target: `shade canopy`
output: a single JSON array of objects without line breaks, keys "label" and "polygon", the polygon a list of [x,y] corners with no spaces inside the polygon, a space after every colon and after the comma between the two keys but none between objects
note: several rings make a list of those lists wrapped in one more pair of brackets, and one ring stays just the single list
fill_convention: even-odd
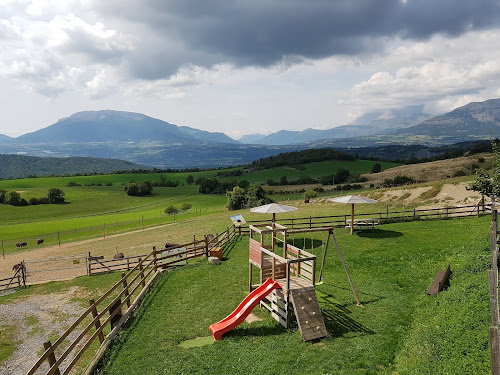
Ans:
[{"label": "shade canopy", "polygon": [[290,212],[298,210],[298,208],[290,206],[275,203],[271,203],[266,205],[255,207],[250,209],[251,212],[264,213],[283,213]]},{"label": "shade canopy", "polygon": [[355,195],[346,195],[348,196],[344,196],[328,199],[331,201],[339,203],[351,204],[352,208],[351,209],[351,214],[350,231],[351,235],[353,234],[354,226],[354,205],[356,204],[371,203],[378,203],[378,201],[376,200],[361,196]]},{"label": "shade canopy", "polygon": [[378,203],[378,201],[376,200],[361,196],[355,195],[346,195],[348,196],[343,196],[334,198],[330,198],[329,200],[334,202],[350,204],[354,204],[373,203]]}]

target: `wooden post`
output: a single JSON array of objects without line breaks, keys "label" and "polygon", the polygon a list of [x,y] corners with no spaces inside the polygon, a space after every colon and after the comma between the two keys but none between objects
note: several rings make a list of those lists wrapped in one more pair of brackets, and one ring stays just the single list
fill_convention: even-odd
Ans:
[{"label": "wooden post", "polygon": [[157,271],[157,255],[156,246],[153,246],[153,252],[154,250],[153,259],[153,270],[155,274]]},{"label": "wooden post", "polygon": [[386,209],[386,217],[388,220],[389,216],[389,208],[387,204]]},{"label": "wooden post", "polygon": [[340,258],[347,276],[352,290],[356,300],[357,304],[357,306],[362,306],[362,305],[358,297],[348,270],[339,247],[336,239],[333,233],[332,232],[332,236],[338,252]]},{"label": "wooden post", "polygon": [[[49,366],[52,367],[56,362],[56,360],[52,345],[49,339],[48,341],[43,344],[44,346],[45,351],[48,351],[48,355],[47,359],[49,363]],[[55,375],[60,375],[60,371],[59,368],[55,368],[55,370],[51,373]]]},{"label": "wooden post", "polygon": [[144,216],[142,216],[142,230],[144,230]]},{"label": "wooden post", "polygon": [[252,292],[252,264],[253,263],[249,262],[249,293]]},{"label": "wooden post", "polygon": [[351,209],[351,225],[350,232],[351,236],[353,234],[354,218],[354,212],[355,208],[354,207],[354,203],[352,203],[351,206],[352,206]]},{"label": "wooden post", "polygon": [[128,285],[127,281],[125,277],[125,272],[123,272],[121,273],[122,279],[122,285],[125,291],[124,293],[127,305],[127,307],[130,307],[131,303],[130,304],[130,299],[129,294]]},{"label": "wooden post", "polygon": [[209,245],[208,236],[205,236],[205,253],[207,260],[209,256]]},{"label": "wooden post", "polygon": [[104,239],[106,237],[105,230],[106,225],[104,221],[103,226],[103,233]]},{"label": "wooden post", "polygon": [[2,249],[3,257],[5,260],[5,256],[4,243],[3,239],[1,240],[2,244]]},{"label": "wooden post", "polygon": [[57,234],[58,232],[58,240],[59,248],[61,246],[60,239],[60,231],[58,230]]},{"label": "wooden post", "polygon": [[312,218],[313,217],[309,216],[309,227],[311,230],[312,226]]},{"label": "wooden post", "polygon": [[498,278],[497,280],[498,274],[493,270],[488,270],[489,294],[490,292],[490,303],[492,318],[492,325],[498,328],[499,322],[499,311],[498,288]]},{"label": "wooden post", "polygon": [[91,252],[88,253],[87,271],[87,275],[91,275],[91,259],[90,261],[91,256]]},{"label": "wooden post", "polygon": [[323,253],[322,261],[320,270],[319,281],[321,284],[322,280],[323,272],[324,268],[327,251],[327,250],[329,243],[330,236],[333,235],[333,231],[334,230],[330,229],[328,235]]},{"label": "wooden post", "polygon": [[[94,320],[98,315],[97,307],[96,307],[94,299],[90,299],[89,302],[89,304],[92,310],[92,313]],[[100,331],[100,332],[98,335],[99,340],[101,344],[104,342],[104,335],[102,331]],[[95,327],[97,331],[101,326],[100,321],[98,318],[95,322]]]},{"label": "wooden post", "polygon": [[140,265],[139,267],[140,271],[141,283],[142,287],[145,288],[145,283],[144,270],[143,266],[142,262],[141,264],[142,260],[143,259],[139,258]]},{"label": "wooden post", "polygon": [[27,284],[26,268],[24,260],[21,263],[21,273],[24,286],[28,285]]}]

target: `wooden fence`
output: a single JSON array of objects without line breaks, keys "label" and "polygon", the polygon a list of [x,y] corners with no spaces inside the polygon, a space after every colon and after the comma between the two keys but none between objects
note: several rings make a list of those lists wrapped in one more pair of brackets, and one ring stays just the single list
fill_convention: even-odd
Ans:
[{"label": "wooden fence", "polygon": [[492,210],[492,217],[490,237],[490,244],[492,259],[492,269],[488,271],[488,277],[490,297],[490,303],[492,318],[492,325],[489,330],[490,341],[491,371],[492,375],[500,375],[500,348],[499,325],[499,312],[498,273],[498,233],[497,210]]},{"label": "wooden fence", "polygon": [[[202,240],[158,250],[154,249],[151,253],[141,257],[136,257],[135,267],[121,259],[103,262],[95,262],[102,266],[92,268],[92,274],[107,272],[124,267],[131,267],[127,273],[122,272],[122,278],[106,292],[96,300],[89,300],[89,307],[53,344],[50,340],[44,343],[44,352],[26,375],[41,373],[46,374],[69,374],[94,341],[99,340],[100,345],[94,358],[85,371],[85,374],[91,374],[107,348],[125,322],[132,314],[162,271],[179,262],[179,254],[183,254],[186,260],[202,256],[208,256],[210,249],[217,247],[222,247],[239,233],[235,227],[231,226],[213,238],[206,237]],[[183,249],[177,252],[172,252],[173,249]],[[111,264],[116,261],[122,261],[118,263]],[[99,260],[95,258],[92,262]]]},{"label": "wooden fence", "polygon": [[[53,344],[50,340],[44,343],[44,352],[26,375],[38,373],[51,374],[68,374],[95,340],[99,340],[100,346],[94,358],[84,373],[91,374],[107,348],[119,330],[137,307],[159,275],[161,271],[179,263],[179,256],[186,260],[202,256],[208,257],[211,249],[221,248],[237,235],[248,232],[248,227],[237,227],[233,225],[213,238],[207,236],[200,240],[159,250],[154,249],[150,254],[134,257],[135,261],[120,259],[103,262],[98,259],[89,260],[89,273],[93,274],[125,269],[128,273],[122,272],[122,278],[97,300],[89,299],[89,307]],[[399,211],[357,214],[357,216],[370,216],[379,219],[381,223],[393,220],[411,220],[419,218],[448,218],[460,216],[468,216],[477,209],[477,216],[487,209],[475,206],[448,207],[436,209]],[[296,218],[280,220],[280,224],[296,229],[305,228],[315,228],[331,226],[346,226],[348,215],[333,216]],[[268,221],[252,221],[248,224],[270,222]]]},{"label": "wooden fence", "polygon": [[[388,205],[385,211],[381,211],[368,213],[356,213],[356,218],[365,218],[376,219],[380,224],[398,221],[432,219],[445,219],[459,217],[465,217],[475,215],[480,215],[491,211],[490,205],[482,205],[478,203],[474,205],[457,206],[436,208],[424,209],[418,209],[395,211],[390,211]],[[348,213],[343,215],[315,216],[296,218],[288,218],[278,220],[280,224],[291,229],[319,228],[324,227],[347,227],[351,217]],[[248,225],[263,224],[270,220],[254,220],[246,222]],[[243,233],[249,233],[248,226],[244,226],[239,230]]]},{"label": "wooden fence", "polygon": [[13,276],[6,278],[0,279],[0,291],[4,291],[12,289],[19,288],[26,285],[26,277],[25,268],[22,262],[20,267],[15,271]]}]

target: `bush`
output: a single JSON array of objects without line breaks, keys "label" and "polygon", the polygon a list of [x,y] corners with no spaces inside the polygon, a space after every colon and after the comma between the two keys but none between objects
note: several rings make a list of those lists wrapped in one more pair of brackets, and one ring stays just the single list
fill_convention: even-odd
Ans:
[{"label": "bush", "polygon": [[479,157],[478,159],[478,163],[484,163],[485,161],[486,160],[482,157]]},{"label": "bush", "polygon": [[371,171],[371,173],[378,173],[382,171],[382,167],[380,163],[375,163],[372,168]]},{"label": "bush", "polygon": [[71,182],[68,182],[66,186],[69,187],[82,186],[74,181],[69,181]]},{"label": "bush", "polygon": [[180,210],[184,212],[185,212],[192,208],[192,204],[188,203],[184,203],[183,205],[182,203]]},{"label": "bush", "polygon": [[304,192],[304,201],[305,203],[309,203],[309,200],[313,198],[316,198],[318,193],[314,190],[308,190]]},{"label": "bush", "polygon": [[0,190],[0,203],[5,203],[6,190]]},{"label": "bush", "polygon": [[165,213],[170,215],[179,213],[179,208],[173,205],[169,205],[164,211]]},{"label": "bush", "polygon": [[47,196],[49,203],[54,204],[59,203],[63,203],[65,199],[64,196],[65,194],[61,189],[57,188],[50,188],[48,192]]},{"label": "bush", "polygon": [[453,177],[459,177],[466,176],[467,174],[466,172],[462,170],[457,170],[459,171],[454,172]]},{"label": "bush", "polygon": [[125,184],[125,190],[128,195],[133,196],[140,196],[151,195],[153,190],[152,184],[151,181],[144,181],[142,182],[130,182]]}]

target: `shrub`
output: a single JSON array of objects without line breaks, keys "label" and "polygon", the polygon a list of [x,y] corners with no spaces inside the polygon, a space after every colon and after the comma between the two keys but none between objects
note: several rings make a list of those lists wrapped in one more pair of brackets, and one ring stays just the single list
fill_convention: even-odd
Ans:
[{"label": "shrub", "polygon": [[307,203],[308,203],[310,199],[318,197],[317,196],[317,192],[314,190],[308,190],[304,192],[304,202]]},{"label": "shrub", "polygon": [[165,213],[170,215],[179,213],[179,209],[175,206],[173,205],[169,205],[164,211]]},{"label": "shrub", "polygon": [[151,195],[153,190],[152,184],[151,181],[144,181],[142,182],[130,182],[125,184],[125,190],[128,195],[133,196],[140,196]]},{"label": "shrub", "polygon": [[371,171],[371,173],[378,173],[382,171],[382,167],[380,163],[375,163],[372,168]]},{"label": "shrub", "polygon": [[187,185],[190,185],[194,183],[194,177],[192,175],[188,175],[187,180],[186,178],[186,182],[189,184]]},{"label": "shrub", "polygon": [[182,203],[180,210],[184,212],[188,211],[190,208],[191,210],[192,204],[188,203],[184,203],[183,205]]},{"label": "shrub", "polygon": [[65,199],[64,196],[65,194],[61,189],[57,188],[50,188],[47,194],[47,196],[49,203],[54,204],[59,203],[63,203]]},{"label": "shrub", "polygon": [[459,171],[454,172],[453,177],[459,177],[466,176],[467,174],[466,172],[462,170],[457,170]]},{"label": "shrub", "polygon": [[0,190],[0,203],[5,203],[6,190]]},{"label": "shrub", "polygon": [[74,181],[69,181],[71,182],[68,182],[66,186],[69,187],[82,186]]},{"label": "shrub", "polygon": [[486,160],[482,157],[479,157],[478,159],[478,163],[484,163],[485,161]]}]

